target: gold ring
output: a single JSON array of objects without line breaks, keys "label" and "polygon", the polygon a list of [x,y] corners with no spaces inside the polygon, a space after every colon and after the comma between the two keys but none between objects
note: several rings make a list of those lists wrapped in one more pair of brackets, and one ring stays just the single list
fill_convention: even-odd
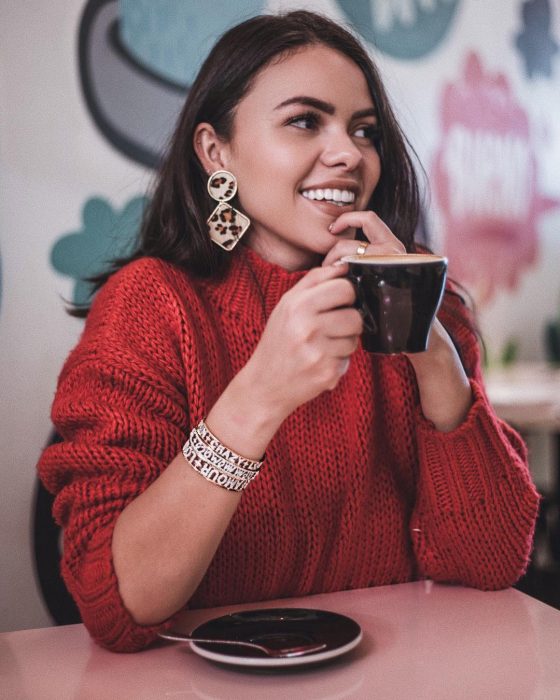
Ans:
[{"label": "gold ring", "polygon": [[367,247],[366,245],[362,244],[360,244],[357,248],[355,254],[358,256],[362,256],[366,253]]}]

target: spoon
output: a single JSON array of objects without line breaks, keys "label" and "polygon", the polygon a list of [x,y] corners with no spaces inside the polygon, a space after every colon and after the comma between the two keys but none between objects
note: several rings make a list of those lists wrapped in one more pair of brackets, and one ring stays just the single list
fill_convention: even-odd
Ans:
[{"label": "spoon", "polygon": [[161,638],[172,641],[193,642],[197,643],[241,646],[261,651],[271,658],[285,658],[301,656],[322,650],[327,646],[325,643],[313,643],[289,647],[275,649],[259,643],[241,640],[223,639],[210,639],[191,636],[187,634],[166,632],[158,634]]}]

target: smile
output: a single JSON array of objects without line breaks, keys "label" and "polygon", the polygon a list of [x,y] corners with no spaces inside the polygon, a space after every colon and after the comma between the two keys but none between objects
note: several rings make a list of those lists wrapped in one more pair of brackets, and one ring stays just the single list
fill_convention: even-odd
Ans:
[{"label": "smile", "polygon": [[355,200],[355,193],[349,190],[334,189],[327,188],[323,189],[312,189],[304,190],[300,193],[307,199],[315,201],[327,201],[339,206],[344,206],[353,203]]}]

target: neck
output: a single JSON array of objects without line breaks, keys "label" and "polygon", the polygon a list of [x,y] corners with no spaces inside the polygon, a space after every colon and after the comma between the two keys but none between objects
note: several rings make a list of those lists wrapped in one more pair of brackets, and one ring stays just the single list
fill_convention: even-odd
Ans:
[{"label": "neck", "polygon": [[313,267],[320,266],[323,256],[312,252],[301,249],[294,249],[292,245],[287,245],[282,241],[276,241],[272,243],[267,240],[262,239],[256,235],[249,235],[246,245],[256,253],[264,260],[280,267],[290,272],[294,272],[311,269]]}]

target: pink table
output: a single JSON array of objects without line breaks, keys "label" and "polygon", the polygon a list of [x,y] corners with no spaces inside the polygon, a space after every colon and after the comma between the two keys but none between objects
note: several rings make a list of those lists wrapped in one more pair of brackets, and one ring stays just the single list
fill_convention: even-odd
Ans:
[{"label": "pink table", "polygon": [[280,673],[231,670],[200,658],[183,645],[170,643],[133,655],[116,655],[93,645],[82,625],[4,633],[0,635],[0,697],[6,700],[142,700],[165,698],[244,700],[338,699],[477,700],[560,699],[560,612],[514,590],[487,592],[421,582],[243,606],[191,612],[184,618],[191,626],[229,610],[276,605],[329,609],[355,618],[363,628],[365,638],[357,648],[329,665]]}]

